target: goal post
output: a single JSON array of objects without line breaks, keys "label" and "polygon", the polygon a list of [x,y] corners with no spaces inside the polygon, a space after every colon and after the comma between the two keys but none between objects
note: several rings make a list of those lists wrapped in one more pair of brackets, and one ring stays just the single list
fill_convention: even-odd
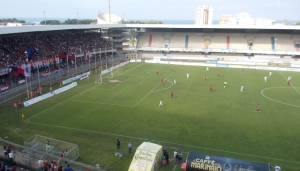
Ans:
[{"label": "goal post", "polygon": [[102,84],[102,77],[101,72],[97,74],[96,75],[95,83],[100,84]]},{"label": "goal post", "polygon": [[34,136],[24,141],[24,146],[30,148],[27,152],[29,155],[31,149],[32,150],[36,150],[42,153],[47,154],[55,155],[56,156],[61,157],[62,153],[65,152],[63,157],[68,159],[71,160],[75,160],[79,158],[79,149],[77,144],[69,143],[71,142],[66,142],[61,140],[55,139],[49,137],[45,137],[40,135],[34,135]]}]

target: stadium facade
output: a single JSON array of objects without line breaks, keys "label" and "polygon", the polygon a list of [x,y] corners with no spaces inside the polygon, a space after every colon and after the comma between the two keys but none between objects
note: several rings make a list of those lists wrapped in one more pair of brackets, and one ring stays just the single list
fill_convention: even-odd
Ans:
[{"label": "stadium facade", "polygon": [[[126,41],[134,35],[137,39],[137,48],[132,51],[142,54],[140,57],[151,58],[151,56],[159,54],[164,55],[188,53],[194,55],[198,55],[206,57],[209,55],[222,56],[246,56],[249,58],[255,56],[264,56],[268,57],[273,56],[283,58],[292,58],[300,56],[300,26],[241,26],[219,25],[187,25],[159,24],[155,25],[151,24],[98,24],[96,25],[58,25],[36,26],[8,27],[0,27],[0,37],[13,36],[17,34],[23,34],[33,32],[61,31],[72,30],[78,30],[85,31],[94,30],[101,31],[103,36],[114,42],[114,47],[122,51],[124,47],[121,43]],[[128,31],[132,29],[137,30],[133,35],[129,35]]]}]

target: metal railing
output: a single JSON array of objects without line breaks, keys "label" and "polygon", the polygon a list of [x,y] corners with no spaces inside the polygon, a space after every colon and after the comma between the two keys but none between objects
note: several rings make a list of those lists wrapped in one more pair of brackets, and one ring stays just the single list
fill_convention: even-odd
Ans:
[{"label": "metal railing", "polygon": [[14,163],[23,167],[34,170],[38,170],[39,169],[38,160],[43,159],[49,161],[47,162],[54,161],[58,164],[57,169],[60,165],[64,167],[65,167],[69,164],[73,171],[85,171],[89,169],[92,171],[106,171],[102,169],[101,170],[100,165],[97,164],[97,166],[92,166],[78,162],[61,157],[53,155],[34,149],[17,144],[0,138],[0,148],[2,152],[0,154],[0,158],[8,161],[8,157],[4,155],[3,150],[4,152],[4,146],[9,147],[12,149],[14,155],[13,160]]},{"label": "metal railing", "polygon": [[[27,85],[25,84],[12,88],[5,92],[0,94],[0,104],[1,104],[18,96],[27,93],[27,88],[30,92],[30,90],[36,89],[40,86],[50,88],[50,83],[51,81],[51,86],[58,84],[63,80],[74,76],[89,70],[94,70],[95,68],[95,62],[89,64],[89,63],[82,65],[78,65],[76,70],[74,67],[67,69],[67,67],[64,68],[63,71],[44,77],[40,74],[39,77],[37,75],[33,76],[29,81],[28,79]],[[124,56],[120,56],[120,58],[114,58],[114,63],[120,63],[126,61],[126,59]],[[101,61],[97,61],[99,62],[96,62],[96,68],[97,68],[101,65]],[[107,69],[105,67],[106,61],[102,60],[103,69]],[[110,60],[112,59],[109,59],[109,63],[111,63]]]}]

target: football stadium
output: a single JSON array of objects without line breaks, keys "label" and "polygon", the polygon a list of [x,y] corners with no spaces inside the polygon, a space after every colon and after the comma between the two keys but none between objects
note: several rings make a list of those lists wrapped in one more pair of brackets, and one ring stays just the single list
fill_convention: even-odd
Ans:
[{"label": "football stadium", "polygon": [[[300,50],[300,26],[230,26],[220,25],[128,24],[100,24],[98,25],[57,25],[6,27],[0,27],[1,86],[0,105],[1,126],[0,131],[0,147],[14,151],[14,161],[20,165],[35,170],[39,169],[38,161],[42,159],[66,165],[70,164],[73,170],[174,170],[210,170],[267,170],[279,164],[284,171],[298,171],[300,167],[299,141],[300,100]],[[136,46],[131,48],[124,44],[131,37],[136,37]],[[165,152],[170,157],[167,165]],[[7,155],[0,153],[1,159]]]}]

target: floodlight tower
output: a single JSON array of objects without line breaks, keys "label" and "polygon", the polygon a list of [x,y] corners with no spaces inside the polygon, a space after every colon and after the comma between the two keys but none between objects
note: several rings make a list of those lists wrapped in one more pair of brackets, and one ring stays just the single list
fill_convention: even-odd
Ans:
[{"label": "floodlight tower", "polygon": [[110,0],[108,0],[109,13],[109,21],[111,24],[111,18],[110,5]]}]

